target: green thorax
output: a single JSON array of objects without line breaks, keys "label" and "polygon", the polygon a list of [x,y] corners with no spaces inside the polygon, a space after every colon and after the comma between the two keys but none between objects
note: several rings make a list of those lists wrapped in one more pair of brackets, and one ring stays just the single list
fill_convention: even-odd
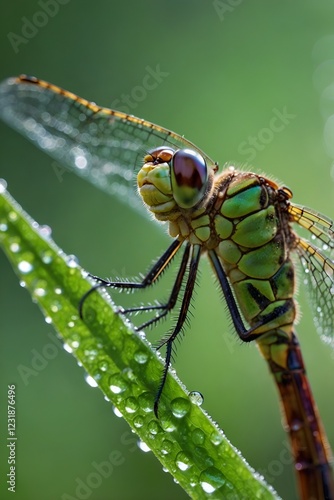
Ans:
[{"label": "green thorax", "polygon": [[287,190],[281,189],[272,181],[251,173],[238,173],[224,188],[224,195],[221,199],[219,210],[215,210],[214,223],[216,233],[220,240],[216,249],[232,286],[240,308],[244,317],[251,327],[262,322],[262,326],[256,329],[257,334],[283,328],[290,330],[295,317],[295,305],[293,299],[295,289],[294,266],[289,255],[294,243],[294,234],[289,225],[287,206],[290,194]]}]

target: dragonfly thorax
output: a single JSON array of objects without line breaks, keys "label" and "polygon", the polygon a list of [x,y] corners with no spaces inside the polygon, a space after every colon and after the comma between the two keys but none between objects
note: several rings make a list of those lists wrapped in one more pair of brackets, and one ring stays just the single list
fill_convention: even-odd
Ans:
[{"label": "dragonfly thorax", "polygon": [[296,314],[296,305],[294,300],[295,286],[294,266],[290,254],[296,244],[296,236],[290,225],[289,200],[293,193],[286,188],[280,188],[275,182],[253,173],[237,172],[225,186],[218,177],[215,183],[218,192],[214,206],[214,227],[219,242],[215,250],[220,258],[244,317],[250,326],[261,324],[254,332],[261,334],[269,333],[279,328],[282,335],[290,335]]}]

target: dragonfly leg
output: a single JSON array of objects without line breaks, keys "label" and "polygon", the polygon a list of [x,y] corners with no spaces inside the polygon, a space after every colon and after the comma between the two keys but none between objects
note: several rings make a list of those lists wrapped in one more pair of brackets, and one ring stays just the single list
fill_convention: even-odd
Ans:
[{"label": "dragonfly leg", "polygon": [[130,312],[141,311],[145,311],[160,310],[161,312],[151,319],[142,324],[135,329],[137,330],[141,330],[145,328],[154,324],[169,313],[174,308],[177,301],[187,267],[188,262],[190,253],[190,244],[187,244],[182,259],[176,279],[168,300],[165,304],[161,304],[154,306],[147,306],[134,308],[130,308],[122,310],[122,314],[126,314]]},{"label": "dragonfly leg", "polygon": [[217,276],[230,312],[233,324],[240,339],[247,343],[259,338],[261,334],[252,333],[257,329],[265,324],[270,322],[279,316],[285,313],[290,306],[289,304],[275,309],[272,313],[268,314],[260,321],[250,328],[246,328],[229,283],[226,274],[218,257],[215,251],[211,250],[208,254]]},{"label": "dragonfly leg", "polygon": [[168,370],[170,365],[172,353],[172,348],[173,342],[181,330],[186,319],[191,299],[195,284],[198,267],[201,253],[201,249],[200,245],[193,245],[191,257],[189,264],[189,272],[180,310],[177,322],[171,334],[161,342],[158,348],[159,349],[164,345],[166,345],[166,352],[164,368],[160,385],[155,398],[154,407],[154,413],[158,419],[158,409],[161,396],[166,381]]},{"label": "dragonfly leg", "polygon": [[178,240],[174,240],[174,241],[143,278],[141,282],[114,282],[103,279],[93,275],[89,275],[98,282],[98,283],[84,294],[79,303],[79,310],[80,318],[83,319],[83,305],[89,295],[99,288],[105,287],[106,288],[133,289],[143,289],[153,284],[163,272],[174,257],[182,245],[182,242]]}]

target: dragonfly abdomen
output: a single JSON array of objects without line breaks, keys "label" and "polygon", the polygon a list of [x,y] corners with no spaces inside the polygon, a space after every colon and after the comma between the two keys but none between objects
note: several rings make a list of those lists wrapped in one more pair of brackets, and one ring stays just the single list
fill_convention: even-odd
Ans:
[{"label": "dragonfly abdomen", "polygon": [[289,434],[301,498],[306,499],[332,500],[334,496],[334,485],[331,466],[332,458],[330,449],[312,393],[306,373],[298,339],[292,329],[289,336],[285,336],[279,329],[268,333],[257,340],[257,344],[268,363],[280,394],[281,403],[285,419],[286,429]]}]

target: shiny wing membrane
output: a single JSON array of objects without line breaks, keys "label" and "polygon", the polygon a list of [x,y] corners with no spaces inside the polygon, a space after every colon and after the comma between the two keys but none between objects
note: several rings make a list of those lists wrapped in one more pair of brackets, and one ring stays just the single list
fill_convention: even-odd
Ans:
[{"label": "shiny wing membrane", "polygon": [[310,242],[302,238],[298,238],[297,250],[303,267],[305,272],[303,281],[307,284],[310,298],[314,321],[319,333],[325,342],[330,343],[334,348],[334,263],[333,259],[334,249],[334,223],[329,218],[316,212],[311,209],[297,205],[291,204],[289,211],[292,217],[293,221],[309,231],[312,235]]},{"label": "shiny wing membrane", "polygon": [[111,194],[119,196],[123,200],[137,207],[142,205],[136,193],[136,174],[143,161],[143,157],[149,149],[166,144],[177,149],[189,147],[198,151],[204,156],[209,167],[214,165],[213,161],[189,141],[167,129],[127,114],[101,107],[49,83],[32,77],[22,76],[6,80],[0,86],[0,118],[64,166]]}]

